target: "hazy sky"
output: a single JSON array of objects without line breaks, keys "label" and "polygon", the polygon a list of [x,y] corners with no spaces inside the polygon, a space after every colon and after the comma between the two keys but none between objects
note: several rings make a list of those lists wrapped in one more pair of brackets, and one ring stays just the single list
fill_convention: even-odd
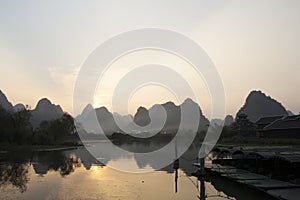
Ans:
[{"label": "hazy sky", "polygon": [[[148,27],[155,27],[177,31],[196,41],[208,54],[218,69],[225,88],[227,112],[234,115],[241,106],[250,90],[259,89],[281,102],[286,108],[296,113],[300,111],[299,99],[300,71],[300,1],[279,0],[225,1],[176,1],[172,0],[156,1],[111,1],[16,1],[0,1],[0,88],[14,104],[21,102],[35,107],[38,100],[43,97],[47,97],[56,104],[60,104],[64,109],[72,114],[72,92],[78,70],[90,53],[103,42],[115,35],[125,31]],[[99,94],[95,96],[95,106],[110,106],[110,93],[113,85],[124,72],[118,68],[128,69],[132,66],[141,63],[136,61],[159,62],[171,65],[180,70],[185,71],[186,64],[174,57],[156,52],[143,52],[131,55],[118,61],[115,66],[103,79],[107,80]],[[155,103],[160,103],[170,100],[176,101],[175,96],[163,88],[150,86],[139,89],[131,98],[129,112],[133,112],[140,104],[148,107]],[[210,97],[203,84],[191,81],[193,86],[198,92],[195,96],[206,116],[210,113]],[[192,81],[193,75],[187,71]]]}]

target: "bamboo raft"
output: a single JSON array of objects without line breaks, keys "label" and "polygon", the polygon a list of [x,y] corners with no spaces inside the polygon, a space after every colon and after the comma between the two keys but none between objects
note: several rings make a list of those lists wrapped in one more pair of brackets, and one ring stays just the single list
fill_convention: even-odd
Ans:
[{"label": "bamboo raft", "polygon": [[[219,164],[213,164],[205,167],[206,171],[210,172],[233,181],[244,185],[248,187],[256,189],[266,193],[272,196],[277,199],[284,200],[298,200],[300,196],[300,185],[297,185],[287,182],[276,180],[269,177],[257,174],[230,166],[223,166]],[[200,167],[196,163],[195,166]]]}]

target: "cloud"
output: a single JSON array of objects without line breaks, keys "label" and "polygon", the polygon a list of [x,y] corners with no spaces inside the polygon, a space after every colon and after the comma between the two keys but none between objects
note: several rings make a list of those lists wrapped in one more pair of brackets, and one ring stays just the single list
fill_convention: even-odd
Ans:
[{"label": "cloud", "polygon": [[67,67],[63,67],[55,66],[48,67],[48,71],[51,78],[55,84],[61,88],[63,92],[69,95],[71,95],[73,92],[74,85],[80,68],[78,66],[74,65],[68,65]]}]

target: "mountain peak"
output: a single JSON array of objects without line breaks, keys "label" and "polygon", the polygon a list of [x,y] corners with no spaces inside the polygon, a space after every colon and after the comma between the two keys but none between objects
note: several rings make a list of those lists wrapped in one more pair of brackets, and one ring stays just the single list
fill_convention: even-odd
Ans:
[{"label": "mountain peak", "polygon": [[141,106],[137,109],[137,113],[142,112],[147,112],[148,111],[145,107]]},{"label": "mountain peak", "polygon": [[50,100],[46,98],[41,98],[43,99],[39,100],[34,110],[31,111],[32,116],[31,117],[31,123],[34,128],[37,128],[42,121],[47,121],[57,119],[61,117],[64,113],[60,106],[58,105],[52,104]]},{"label": "mountain peak", "polygon": [[94,109],[98,112],[110,113],[110,111],[104,106]]},{"label": "mountain peak", "polygon": [[43,98],[39,100],[37,104],[36,109],[38,107],[51,106],[52,104],[50,100],[46,98]]},{"label": "mountain peak", "polygon": [[137,124],[141,126],[145,126],[149,124],[151,120],[149,115],[149,111],[144,107],[140,106],[137,110],[137,111],[134,116],[133,119],[133,121]]},{"label": "mountain peak", "polygon": [[82,115],[88,114],[90,112],[94,110],[93,106],[91,104],[87,104],[83,110],[81,114]]},{"label": "mountain peak", "polygon": [[182,104],[198,104],[190,98],[187,98],[187,100],[186,98]]},{"label": "mountain peak", "polygon": [[14,106],[14,110],[15,112],[19,112],[25,110],[26,108],[23,104],[19,103]]},{"label": "mountain peak", "polygon": [[259,90],[252,90],[249,94],[246,99],[246,101],[249,101],[253,99],[260,98],[268,98],[272,99],[272,98],[266,95],[266,94]]},{"label": "mountain peak", "polygon": [[62,108],[58,105],[53,104],[50,100],[46,98],[43,98],[39,100],[34,110],[38,110],[43,112],[43,111],[47,112],[45,111],[51,110],[55,110],[55,112],[60,114],[60,113],[64,113],[63,112]]},{"label": "mountain peak", "polygon": [[0,90],[0,107],[4,108],[6,111],[14,111],[12,104],[9,102],[5,94]]},{"label": "mountain peak", "polygon": [[261,91],[257,91],[255,90],[250,92],[246,99],[245,103],[242,107],[238,112],[237,115],[243,113],[247,115],[250,121],[254,122],[258,120],[260,118],[266,116],[282,115],[284,116],[288,115],[288,113],[281,103],[267,95]]},{"label": "mountain peak", "polygon": [[168,109],[169,108],[173,108],[171,109],[176,108],[179,106],[175,105],[175,103],[171,101],[169,101],[167,102],[162,104],[162,106]]}]

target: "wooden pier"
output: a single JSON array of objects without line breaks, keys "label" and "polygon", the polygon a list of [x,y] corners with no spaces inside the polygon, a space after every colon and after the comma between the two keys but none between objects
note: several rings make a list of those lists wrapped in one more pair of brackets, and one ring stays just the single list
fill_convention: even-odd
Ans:
[{"label": "wooden pier", "polygon": [[[268,194],[272,196],[277,199],[283,200],[298,200],[300,196],[300,185],[296,185],[291,183],[272,179],[266,176],[261,175],[244,170],[236,168],[231,166],[227,166],[218,164],[212,164],[208,166],[205,166],[205,170],[210,173],[223,177],[230,180],[244,185],[251,188],[259,190]],[[195,166],[200,167],[196,163]]]}]

